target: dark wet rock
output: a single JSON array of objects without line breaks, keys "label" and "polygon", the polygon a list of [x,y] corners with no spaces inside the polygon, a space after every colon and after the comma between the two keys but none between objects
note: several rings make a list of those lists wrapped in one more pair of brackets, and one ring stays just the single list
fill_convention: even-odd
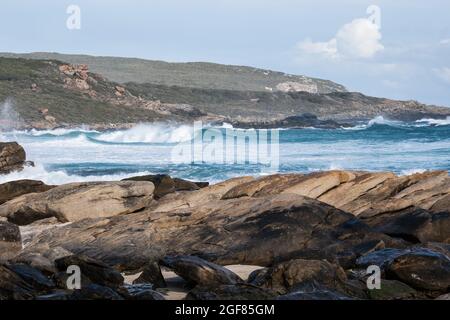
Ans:
[{"label": "dark wet rock", "polygon": [[119,289],[119,293],[127,300],[165,300],[164,296],[158,292],[154,290],[153,286],[149,284],[134,284],[132,285],[125,285]]},{"label": "dark wet rock", "polygon": [[26,161],[26,155],[25,151],[22,146],[15,142],[0,142],[0,174],[7,174],[13,171],[18,171],[22,170],[25,166],[30,165],[34,163]]},{"label": "dark wet rock", "polygon": [[55,186],[50,186],[45,184],[41,181],[29,180],[18,180],[0,184],[0,205],[8,201],[25,194],[32,193],[38,193],[48,191]]},{"label": "dark wet rock", "polygon": [[360,299],[364,300],[370,298],[368,297],[367,288],[367,282],[360,279],[349,279],[343,284],[339,286],[338,291],[343,294],[353,298],[356,299]]},{"label": "dark wet rock", "polygon": [[70,300],[73,292],[68,290],[54,290],[52,292],[35,297],[35,300],[56,301],[63,300]]},{"label": "dark wet rock", "polygon": [[117,271],[113,269],[101,262],[85,256],[79,255],[72,255],[57,259],[55,262],[57,268],[62,274],[66,273],[69,266],[77,266],[80,268],[82,276],[82,283],[92,283],[109,287],[114,288],[120,287],[123,284],[124,280],[123,276]]},{"label": "dark wet rock", "polygon": [[269,300],[274,299],[277,295],[277,293],[269,289],[261,288],[246,284],[238,284],[234,285],[221,285],[214,287],[207,287],[197,286],[188,293],[186,300]]},{"label": "dark wet rock", "polygon": [[320,285],[314,284],[316,285],[308,286],[301,288],[280,296],[275,299],[279,300],[354,300],[354,298],[348,296],[338,291],[331,289],[325,287]]},{"label": "dark wet rock", "polygon": [[349,126],[351,125],[344,123],[340,123],[336,121],[332,120],[322,120],[318,119],[316,115],[309,113],[305,113],[299,115],[289,116],[281,120],[276,120],[265,122],[232,122],[234,128],[240,128],[246,129],[255,128],[263,129],[284,128],[306,128],[310,127],[326,129],[334,129]]},{"label": "dark wet rock", "polygon": [[413,243],[433,241],[440,242],[450,242],[450,212],[433,213],[422,208],[411,207],[404,210],[380,214],[373,215],[369,212],[360,215],[359,218],[379,232],[384,233],[393,237],[397,237],[402,238]]},{"label": "dark wet rock", "polygon": [[124,298],[111,288],[96,284],[91,284],[84,286],[79,290],[74,290],[71,296],[70,295],[70,300],[124,300]]},{"label": "dark wet rock", "polygon": [[367,268],[368,266],[375,265],[379,267],[384,270],[392,260],[404,253],[405,251],[401,249],[391,248],[386,248],[369,253],[366,255],[362,256],[356,260],[357,267],[363,268]]},{"label": "dark wet rock", "polygon": [[414,248],[414,249],[406,251],[392,260],[389,264],[386,271],[389,278],[397,279],[405,283],[418,290],[424,290],[445,292],[450,289],[450,258],[447,256],[429,249],[421,248]]},{"label": "dark wet rock", "polygon": [[178,275],[184,279],[189,283],[196,285],[200,285],[204,287],[212,287],[220,285],[233,285],[244,282],[241,278],[231,271],[223,267],[194,256],[174,256],[172,257],[165,257],[161,262],[162,265],[174,271]]},{"label": "dark wet rock", "polygon": [[0,300],[27,300],[33,298],[35,290],[31,285],[24,280],[17,274],[6,266],[0,264]]},{"label": "dark wet rock", "polygon": [[47,245],[43,245],[34,247],[30,251],[27,247],[9,261],[10,263],[17,264],[24,264],[32,267],[37,269],[46,275],[51,275],[58,272],[58,271],[55,265],[55,260],[64,257],[73,255],[74,254],[60,247],[51,248]]},{"label": "dark wet rock", "polygon": [[428,243],[422,244],[421,243],[419,247],[427,248],[434,251],[439,252],[449,257],[450,257],[450,244],[446,243],[430,242]]},{"label": "dark wet rock", "polygon": [[269,288],[284,293],[288,292],[296,287],[310,283],[319,283],[329,288],[341,287],[347,280],[346,274],[342,268],[325,260],[312,260],[296,259],[276,265],[251,276],[250,284],[260,287]]},{"label": "dark wet rock", "polygon": [[367,290],[370,299],[377,300],[399,300],[412,299],[418,296],[418,292],[414,289],[407,285],[399,281],[395,280],[391,280],[381,279],[381,288],[377,289]]},{"label": "dark wet rock", "polygon": [[163,288],[167,286],[164,278],[161,272],[161,270],[159,264],[155,262],[154,262],[145,266],[141,274],[137,279],[133,281],[133,284],[150,284],[155,288]]},{"label": "dark wet rock", "polygon": [[22,244],[20,231],[19,227],[11,223],[4,221],[0,221],[0,260],[6,260],[12,257],[22,249]]},{"label": "dark wet rock", "polygon": [[32,286],[35,290],[39,291],[43,291],[50,290],[55,288],[55,284],[51,279],[46,276],[39,270],[30,266],[23,264],[14,264],[6,266],[15,273],[26,282]]}]

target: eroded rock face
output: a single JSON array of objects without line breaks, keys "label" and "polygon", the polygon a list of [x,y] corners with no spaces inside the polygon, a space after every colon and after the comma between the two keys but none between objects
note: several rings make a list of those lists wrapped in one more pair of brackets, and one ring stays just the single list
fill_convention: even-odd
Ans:
[{"label": "eroded rock face", "polygon": [[22,146],[15,142],[0,142],[0,174],[5,174],[9,173],[13,171],[18,171],[23,169],[27,165],[32,165],[32,162],[26,162],[26,155],[25,151]]},{"label": "eroded rock face", "polygon": [[22,248],[21,236],[19,228],[15,225],[11,223],[4,221],[0,221],[0,260],[10,258],[20,251]]},{"label": "eroded rock face", "polygon": [[129,213],[144,208],[151,201],[154,188],[153,184],[149,182],[139,182],[126,181],[122,182],[108,182],[74,183],[60,186],[43,193],[35,194],[28,194],[14,199],[0,206],[0,216],[5,217],[10,221],[20,225],[25,225],[35,221],[51,217],[55,217],[61,222],[77,221],[88,218],[106,217]]},{"label": "eroded rock face", "polygon": [[13,181],[2,184],[0,184],[0,205],[8,201],[25,194],[34,193],[38,193],[47,191],[53,188],[55,186],[49,186],[45,184],[41,181],[29,180],[20,180],[16,181]]},{"label": "eroded rock face", "polygon": [[377,231],[413,242],[425,242],[429,241],[450,242],[450,179],[446,171],[435,171],[415,174],[407,176],[397,176],[390,172],[382,173],[355,172],[343,171],[314,172],[308,175],[294,174],[274,175],[252,180],[243,184],[237,185],[224,194],[222,199],[232,199],[244,197],[262,197],[275,194],[295,194],[314,198],[355,215],[372,227]]},{"label": "eroded rock face", "polygon": [[[393,245],[390,238],[381,234],[372,233],[369,227],[359,221],[352,215],[312,199],[290,194],[259,198],[236,199],[205,203],[198,207],[160,212],[151,210],[103,219],[93,219],[80,221],[63,227],[49,229],[36,236],[29,246],[30,250],[36,245],[60,246],[74,253],[82,253],[124,270],[133,270],[141,268],[150,261],[156,261],[168,255],[196,255],[221,265],[241,264],[267,266],[271,264],[296,258],[337,259],[341,254],[345,257],[353,252],[353,248],[370,243],[369,248],[373,248],[372,243],[381,241]],[[367,252],[363,248],[359,255]]]}]

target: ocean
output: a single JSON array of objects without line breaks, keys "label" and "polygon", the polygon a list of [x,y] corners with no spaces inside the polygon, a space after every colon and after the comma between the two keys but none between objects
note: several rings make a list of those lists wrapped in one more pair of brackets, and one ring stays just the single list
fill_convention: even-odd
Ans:
[{"label": "ocean", "polygon": [[[269,135],[277,138],[277,167],[267,171],[267,164],[256,161],[232,162],[209,161],[204,159],[200,161],[175,161],[173,154],[174,148],[181,143],[189,143],[197,137],[204,137],[205,132],[211,128],[226,135],[232,129],[230,125],[216,128],[209,127],[196,131],[194,126],[169,124],[141,124],[131,129],[101,132],[86,128],[68,129],[13,131],[0,132],[0,141],[18,141],[27,151],[27,159],[35,162],[35,167],[29,167],[22,171],[0,176],[0,183],[21,179],[32,179],[41,180],[49,184],[58,184],[83,181],[103,181],[118,180],[132,176],[151,174],[168,174],[172,176],[197,181],[208,181],[212,183],[237,176],[250,175],[257,176],[275,172],[296,172],[307,173],[316,171],[337,169],[375,171],[391,171],[401,175],[430,170],[450,170],[450,118],[441,120],[425,119],[410,123],[391,121],[378,117],[367,123],[362,123],[354,127],[335,129],[277,129]],[[247,146],[239,149],[239,143],[235,150],[251,154],[256,151]],[[247,134],[252,131],[240,130]]]}]

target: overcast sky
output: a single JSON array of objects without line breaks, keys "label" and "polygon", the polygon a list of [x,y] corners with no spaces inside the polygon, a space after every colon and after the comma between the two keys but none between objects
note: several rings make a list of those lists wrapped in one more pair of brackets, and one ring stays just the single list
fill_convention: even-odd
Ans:
[{"label": "overcast sky", "polygon": [[[0,26],[0,52],[26,52],[45,51],[99,55],[136,57],[172,61],[205,61],[252,66],[329,79],[345,85],[350,90],[377,96],[402,99],[413,99],[428,103],[450,106],[450,1],[436,0],[321,0],[308,1],[283,0],[109,0],[2,0]],[[66,27],[68,6],[74,4],[81,8],[81,29],[70,30]]]}]

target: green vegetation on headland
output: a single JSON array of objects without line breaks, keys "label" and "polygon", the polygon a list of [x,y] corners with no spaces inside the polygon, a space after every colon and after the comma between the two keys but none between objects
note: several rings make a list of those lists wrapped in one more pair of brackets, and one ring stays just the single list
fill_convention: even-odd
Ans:
[{"label": "green vegetation on headland", "polygon": [[[398,101],[380,98],[369,97],[359,93],[346,92],[344,88],[329,81],[282,75],[278,73],[249,68],[200,63],[176,64],[119,58],[98,58],[86,56],[74,56],[56,55],[70,62],[17,58],[0,58],[0,102],[8,105],[8,112],[2,111],[0,127],[10,126],[21,127],[50,128],[61,126],[71,126],[88,125],[99,128],[125,127],[141,122],[169,121],[188,122],[195,120],[230,122],[239,126],[302,126],[321,125],[325,127],[335,127],[342,123],[351,123],[368,120],[380,115],[391,119],[411,121],[423,118],[442,118],[450,115],[449,108],[429,106],[413,101]],[[151,77],[143,78],[143,72],[150,72],[152,68],[159,70]],[[139,62],[139,72],[128,66],[135,60]],[[213,77],[214,81],[199,82],[198,78],[207,79]],[[269,82],[261,83],[261,73]],[[42,58],[54,57],[42,53]],[[287,76],[291,81],[277,83],[277,81],[286,81]],[[159,73],[161,80],[153,78]],[[249,86],[241,86],[243,80]],[[261,89],[260,85],[272,85]],[[70,61],[80,63],[73,66]],[[103,74],[92,72],[102,70]],[[112,82],[109,77],[113,78],[118,82]],[[12,118],[11,112],[18,116]],[[319,121],[332,120],[325,123]],[[239,91],[234,85],[239,85]]]}]

